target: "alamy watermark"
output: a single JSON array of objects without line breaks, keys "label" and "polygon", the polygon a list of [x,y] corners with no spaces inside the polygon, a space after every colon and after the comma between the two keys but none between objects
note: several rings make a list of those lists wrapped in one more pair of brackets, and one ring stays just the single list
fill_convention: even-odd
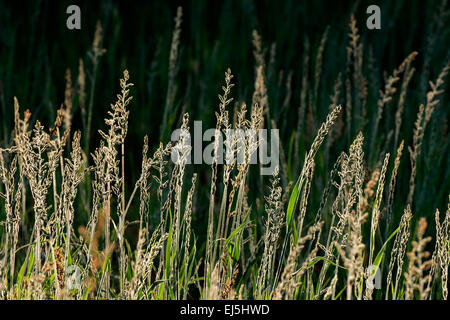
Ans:
[{"label": "alamy watermark", "polygon": [[379,6],[375,5],[371,5],[367,7],[366,12],[366,13],[371,15],[367,18],[366,23],[367,28],[371,30],[376,29],[381,29],[381,10]]},{"label": "alamy watermark", "polygon": [[382,279],[381,272],[379,267],[374,265],[372,265],[367,268],[367,275],[366,284],[367,288],[371,290],[376,289],[381,289],[381,283]]},{"label": "alamy watermark", "polygon": [[194,121],[193,135],[190,134],[189,130],[181,128],[173,131],[170,139],[176,143],[171,153],[171,159],[174,163],[186,165],[187,164],[223,164],[227,165],[236,164],[260,164],[260,175],[272,175],[279,164],[279,154],[280,148],[279,133],[279,129],[228,129],[220,130],[213,128],[203,131],[202,125],[202,121]]},{"label": "alamy watermark", "polygon": [[79,6],[77,5],[71,5],[67,7],[66,12],[68,14],[70,14],[67,19],[66,22],[66,27],[70,30],[76,29],[79,30],[81,29],[81,10]]},{"label": "alamy watermark", "polygon": [[[80,30],[81,28],[81,8],[77,5],[71,5],[67,7],[66,12],[69,16],[66,20],[66,27],[70,30],[75,30],[73,29]],[[371,30],[376,29],[381,29],[381,8],[377,5],[371,5],[366,8],[366,13],[370,15],[366,20],[366,24],[367,28]]]}]

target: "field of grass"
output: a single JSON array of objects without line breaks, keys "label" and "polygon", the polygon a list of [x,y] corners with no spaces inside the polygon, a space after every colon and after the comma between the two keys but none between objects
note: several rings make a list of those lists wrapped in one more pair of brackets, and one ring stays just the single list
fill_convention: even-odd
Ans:
[{"label": "field of grass", "polygon": [[[165,299],[412,300],[448,300],[450,252],[450,159],[449,155],[450,79],[450,5],[445,1],[378,1],[383,17],[380,31],[366,28],[366,1],[348,1],[339,5],[326,1],[229,1],[207,1],[128,3],[116,1],[81,2],[82,30],[67,30],[66,23],[68,2],[35,1],[22,8],[12,2],[0,2],[0,266],[0,299]],[[223,142],[231,155],[245,154],[242,162],[219,163],[219,134],[229,129],[256,130],[263,129],[278,130],[280,141],[277,166],[272,175],[261,175],[261,165],[249,161],[263,141],[257,137],[238,135]],[[212,145],[213,163],[189,164],[191,146],[186,134],[171,142],[173,130],[194,133],[194,121],[201,121],[203,130],[216,129]]]}]

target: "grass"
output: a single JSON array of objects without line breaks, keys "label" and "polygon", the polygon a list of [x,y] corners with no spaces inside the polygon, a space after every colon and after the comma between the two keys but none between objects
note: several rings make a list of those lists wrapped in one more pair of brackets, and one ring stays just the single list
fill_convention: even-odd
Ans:
[{"label": "grass", "polygon": [[[375,52],[358,11],[362,5],[351,8],[335,27],[323,27],[317,39],[302,38],[297,70],[289,64],[292,49],[284,36],[266,46],[263,32],[253,30],[247,34],[253,57],[249,72],[242,74],[224,64],[224,44],[198,51],[183,42],[185,22],[197,13],[176,8],[166,56],[154,58],[147,81],[142,81],[142,70],[121,68],[118,62],[112,65],[122,71],[116,95],[105,114],[104,122],[96,121],[98,99],[105,99],[102,68],[113,60],[115,39],[106,38],[101,22],[96,23],[92,44],[86,58],[76,59],[76,69],[65,69],[64,103],[54,112],[56,102],[45,100],[54,118],[37,120],[44,113],[38,108],[28,111],[20,106],[21,92],[9,103],[2,102],[3,144],[0,149],[0,297],[4,299],[341,299],[375,299],[412,300],[447,299],[450,246],[450,197],[448,163],[448,55],[432,67],[431,61],[442,56],[435,28],[447,24],[438,5],[430,6],[437,17],[425,33],[429,46],[424,54],[413,49],[403,57],[394,56],[394,66],[380,76],[388,64]],[[270,177],[260,175],[260,166],[250,163],[261,141],[253,136],[237,135],[224,141],[231,155],[244,154],[243,162],[218,163],[219,133],[228,129],[257,130],[261,128],[280,129],[280,164]],[[197,116],[216,129],[211,151],[212,165],[189,165],[188,158],[191,151],[188,134]],[[158,114],[151,123],[151,134],[138,137],[146,102],[159,101]],[[186,55],[208,62],[209,53],[215,60],[200,67],[207,76],[202,80],[195,66],[186,69],[184,51],[195,50]],[[7,97],[11,92],[14,70],[0,69]],[[154,94],[159,86],[165,89],[162,99],[142,98],[145,82]],[[209,87],[220,88],[213,112],[209,111]],[[178,141],[170,141],[170,133],[177,128],[182,129]],[[164,70],[164,77],[151,76],[156,69]],[[219,73],[225,78],[212,86]]]}]

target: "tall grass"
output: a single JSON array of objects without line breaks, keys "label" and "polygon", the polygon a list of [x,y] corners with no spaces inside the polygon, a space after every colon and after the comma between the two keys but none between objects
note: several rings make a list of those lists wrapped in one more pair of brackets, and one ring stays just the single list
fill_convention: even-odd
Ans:
[{"label": "tall grass", "polygon": [[[127,147],[129,126],[139,105],[133,99],[133,75],[124,70],[119,83],[120,90],[106,115],[105,124],[91,141],[91,131],[99,58],[107,53],[102,47],[102,27],[98,24],[89,56],[92,68],[88,73],[81,58],[77,80],[73,84],[70,71],[66,72],[65,101],[48,130],[26,110],[21,116],[19,99],[14,98],[14,127],[10,141],[0,149],[0,200],[1,204],[0,297],[7,299],[340,299],[448,299],[450,196],[443,218],[438,207],[433,209],[435,233],[417,205],[416,189],[424,188],[417,176],[429,156],[427,129],[440,105],[450,64],[446,61],[419,107],[408,102],[409,84],[414,78],[417,51],[412,52],[385,80],[382,91],[374,92],[365,63],[366,54],[354,14],[350,16],[346,64],[334,79],[325,76],[327,44],[332,36],[329,27],[324,30],[313,55],[309,53],[312,43],[305,37],[298,110],[289,140],[280,147],[280,164],[270,178],[261,176],[250,160],[262,142],[259,137],[240,135],[226,138],[227,159],[243,153],[244,162],[228,161],[223,165],[218,162],[220,135],[230,129],[283,129],[283,113],[291,104],[295,72],[273,74],[276,46],[271,46],[268,64],[262,36],[256,31],[252,33],[255,63],[251,100],[239,95],[240,78],[225,66],[224,84],[218,96],[211,167],[197,171],[188,161],[191,151],[189,135],[192,118],[186,106],[180,112],[175,102],[179,86],[177,79],[180,46],[182,11],[179,7],[176,16],[169,57],[167,90],[159,136],[162,140],[144,136],[138,176],[127,172],[129,158]],[[175,123],[182,130],[178,141],[167,141]],[[278,86],[277,94],[283,93],[281,112],[271,90],[273,85]],[[405,106],[418,112],[414,124],[405,117]],[[385,119],[390,105],[397,105],[394,122]],[[81,116],[84,131],[74,131],[74,116]],[[328,114],[322,117],[320,106],[325,100]],[[403,151],[404,144],[409,145],[409,163]],[[86,105],[86,90],[90,90],[89,101]],[[90,145],[96,147],[89,155]],[[320,93],[332,88],[325,96]]]}]

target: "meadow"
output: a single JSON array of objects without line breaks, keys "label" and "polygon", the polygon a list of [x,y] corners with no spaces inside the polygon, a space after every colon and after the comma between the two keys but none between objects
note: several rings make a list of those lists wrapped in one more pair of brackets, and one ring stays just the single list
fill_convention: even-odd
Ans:
[{"label": "meadow", "polygon": [[[450,92],[448,88],[450,65],[450,5],[445,1],[378,1],[382,13],[381,30],[366,29],[366,1],[349,1],[341,5],[318,1],[286,1],[282,7],[272,1],[170,2],[137,3],[132,6],[116,1],[81,2],[82,30],[65,29],[67,2],[32,2],[21,14],[15,3],[1,3],[0,103],[0,299],[82,299],[333,300],[448,300],[450,253],[450,167],[449,146]],[[249,161],[263,141],[256,137],[237,134],[229,139],[225,133],[229,130],[279,130],[279,164],[270,176],[261,174],[262,165]],[[186,160],[192,148],[185,134],[171,142],[172,131],[193,132],[194,121],[202,121],[202,127],[215,129],[211,163],[191,163]],[[220,133],[231,155],[244,154],[244,161],[218,162]]]}]

